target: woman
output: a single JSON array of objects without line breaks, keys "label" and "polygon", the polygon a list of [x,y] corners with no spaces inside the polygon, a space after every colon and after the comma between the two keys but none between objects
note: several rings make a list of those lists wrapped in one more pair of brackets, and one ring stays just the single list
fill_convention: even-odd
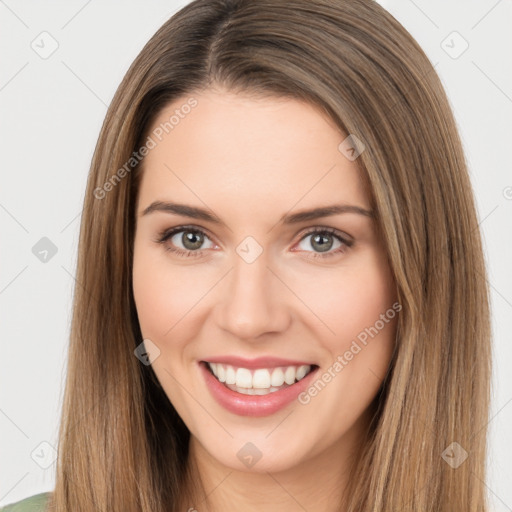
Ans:
[{"label": "woman", "polygon": [[490,349],[489,307],[480,237],[468,172],[453,117],[439,79],[419,46],[394,18],[372,1],[293,0],[285,3],[266,0],[196,0],[179,11],[156,33],[130,67],[109,108],[92,163],[83,210],[67,381],[61,427],[55,492],[44,496],[52,510],[162,511],[166,510],[453,511],[485,511],[485,428],[489,401]]}]

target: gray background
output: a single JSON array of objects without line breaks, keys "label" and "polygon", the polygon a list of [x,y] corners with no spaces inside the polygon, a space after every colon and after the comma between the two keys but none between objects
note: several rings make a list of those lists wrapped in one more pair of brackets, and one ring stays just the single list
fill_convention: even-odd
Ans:
[{"label": "gray background", "polygon": [[[0,0],[0,97],[1,121],[0,256],[0,316],[1,341],[0,376],[0,506],[35,493],[54,489],[54,459],[64,381],[79,222],[89,164],[106,108],[130,63],[161,24],[187,2],[165,1],[34,1]],[[510,0],[456,1],[382,0],[383,5],[409,30],[425,50],[445,85],[460,129],[471,172],[485,244],[493,306],[494,358],[493,402],[490,423],[489,475],[486,483],[495,511],[512,511],[512,373],[509,368],[512,358],[512,274],[510,270],[512,201],[511,143],[512,83],[512,5]],[[58,251],[53,256],[47,241],[39,242],[46,236]],[[53,44],[59,47],[48,56]]]}]

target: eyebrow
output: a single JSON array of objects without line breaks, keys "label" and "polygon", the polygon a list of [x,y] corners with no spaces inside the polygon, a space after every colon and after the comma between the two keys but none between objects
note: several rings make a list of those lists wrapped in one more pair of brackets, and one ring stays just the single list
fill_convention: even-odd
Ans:
[{"label": "eyebrow", "polygon": [[[289,225],[316,219],[340,214],[349,213],[358,214],[366,217],[373,218],[375,214],[371,211],[355,205],[340,204],[320,207],[307,210],[303,210],[292,214],[284,214],[281,218],[279,222],[286,225]],[[148,206],[140,215],[144,216],[154,212],[163,212],[185,216],[196,219],[204,220],[219,225],[226,225],[223,221],[212,212],[206,209],[173,202],[155,201]]]}]

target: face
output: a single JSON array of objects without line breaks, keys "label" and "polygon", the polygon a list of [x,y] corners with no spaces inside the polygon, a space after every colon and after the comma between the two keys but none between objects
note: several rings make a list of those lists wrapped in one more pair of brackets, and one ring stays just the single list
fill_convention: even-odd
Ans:
[{"label": "face", "polygon": [[350,160],[337,148],[346,136],[314,106],[292,99],[264,99],[211,90],[175,101],[162,111],[152,126],[137,200],[133,274],[134,299],[145,344],[154,358],[152,367],[167,395],[189,429],[194,440],[206,456],[227,467],[255,471],[278,471],[293,467],[333,450],[348,452],[363,430],[369,409],[389,365],[394,343],[397,315],[395,287],[384,247],[370,210],[370,199],[355,161]]}]

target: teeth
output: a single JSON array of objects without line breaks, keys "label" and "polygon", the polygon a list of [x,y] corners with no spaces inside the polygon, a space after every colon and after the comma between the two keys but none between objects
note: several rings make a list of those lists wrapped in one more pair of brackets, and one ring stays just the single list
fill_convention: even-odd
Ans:
[{"label": "teeth", "polygon": [[285,380],[284,374],[282,369],[281,368],[277,368],[273,370],[271,380],[271,385],[277,387],[282,386]]},{"label": "teeth", "polygon": [[236,383],[237,387],[250,388],[252,387],[252,377],[251,373],[248,369],[242,368],[238,368],[236,372]]},{"label": "teeth", "polygon": [[296,374],[296,378],[297,380],[301,380],[309,371],[310,367],[307,365],[301,365],[297,370]]},{"label": "teeth", "polygon": [[295,381],[295,379],[296,371],[294,367],[288,367],[285,372],[284,377],[285,378],[285,382],[290,385],[294,383]]},{"label": "teeth", "polygon": [[226,378],[226,373],[225,368],[223,365],[219,364],[217,364],[217,373],[216,375],[219,381],[221,382],[225,382]]},{"label": "teeth", "polygon": [[226,371],[226,384],[230,384],[232,385],[236,383],[236,373],[233,367],[231,366],[227,366]]},{"label": "teeth", "polygon": [[306,365],[271,368],[270,369],[264,368],[254,370],[250,370],[245,368],[235,368],[232,366],[219,363],[208,363],[210,369],[220,382],[224,383],[231,389],[244,394],[257,395],[262,395],[276,391],[282,386],[286,387],[304,378],[311,370],[311,365]]},{"label": "teeth", "polygon": [[235,385],[228,385],[227,387],[232,390],[242,394],[255,395],[266,395],[270,393],[272,393],[279,390],[281,388],[271,387],[268,389],[260,389],[246,388],[238,387]]},{"label": "teeth", "polygon": [[254,373],[252,380],[252,388],[263,389],[270,388],[271,381],[270,376],[269,370],[265,369],[257,369]]}]

